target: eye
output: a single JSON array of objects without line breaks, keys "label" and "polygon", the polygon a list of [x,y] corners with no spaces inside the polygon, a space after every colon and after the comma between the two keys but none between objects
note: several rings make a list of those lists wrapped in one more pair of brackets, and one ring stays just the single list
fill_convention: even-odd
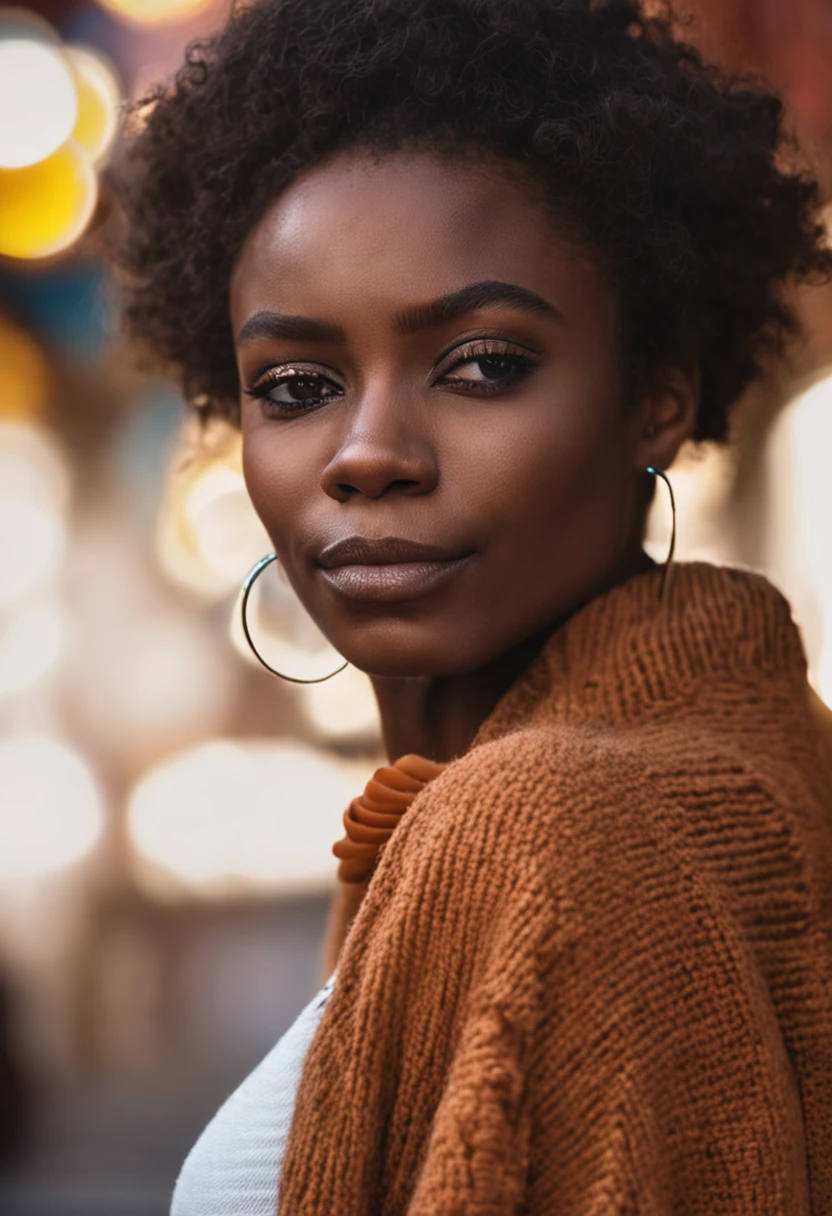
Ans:
[{"label": "eye", "polygon": [[264,414],[273,417],[294,415],[311,411],[342,395],[343,389],[333,380],[317,371],[300,367],[288,367],[284,365],[270,369],[250,388],[244,390],[247,396],[261,400]]},{"label": "eye", "polygon": [[538,365],[538,360],[530,351],[503,340],[495,339],[478,339],[464,344],[454,349],[447,357],[437,379],[436,384],[458,391],[486,394],[508,389],[526,378]]}]

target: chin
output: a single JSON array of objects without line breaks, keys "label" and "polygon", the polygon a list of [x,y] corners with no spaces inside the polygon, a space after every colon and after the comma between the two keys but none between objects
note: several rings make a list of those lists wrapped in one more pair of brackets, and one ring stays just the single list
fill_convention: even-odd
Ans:
[{"label": "chin", "polygon": [[433,636],[408,636],[409,631],[385,628],[379,636],[373,637],[374,630],[360,639],[350,639],[350,644],[344,643],[337,647],[350,663],[372,677],[387,679],[416,679],[460,676],[472,671],[488,661],[488,656],[481,657],[466,648],[461,648],[451,636],[444,634]]}]

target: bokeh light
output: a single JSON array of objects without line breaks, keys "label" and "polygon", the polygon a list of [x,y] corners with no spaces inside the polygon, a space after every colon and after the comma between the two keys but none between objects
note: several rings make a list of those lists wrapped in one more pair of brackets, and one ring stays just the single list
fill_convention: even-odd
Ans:
[{"label": "bokeh light", "polygon": [[186,610],[154,599],[124,564],[114,561],[109,568],[102,565],[83,591],[77,590],[74,604],[82,616],[69,664],[73,678],[73,711],[102,748],[132,768],[224,728],[236,696],[235,672],[226,660],[209,624]]},{"label": "bokeh light", "polygon": [[139,25],[155,25],[184,19],[204,8],[210,7],[214,0],[99,0],[102,6],[120,18]]},{"label": "bokeh light", "polygon": [[769,493],[767,562],[778,584],[787,596],[803,633],[809,661],[809,676],[820,697],[832,708],[832,517],[832,482],[828,471],[832,446],[832,374],[816,381],[781,413],[769,437],[765,457]]},{"label": "bokeh light", "polygon": [[240,433],[222,422],[214,422],[203,431],[191,420],[182,433],[157,522],[156,549],[159,562],[168,577],[176,584],[208,601],[221,600],[240,586],[248,571],[271,547],[267,534],[252,506],[243,480]]},{"label": "bokeh light", "polygon": [[65,462],[56,446],[43,431],[31,426],[9,422],[0,424],[0,605],[12,604],[42,586],[57,574],[65,547],[65,516],[69,491],[69,479]]},{"label": "bokeh light", "polygon": [[349,666],[326,682],[301,688],[300,694],[305,716],[317,734],[334,742],[377,742],[380,736],[380,725],[377,705],[369,677],[353,666]]},{"label": "bokeh light", "polygon": [[197,627],[186,614],[168,608],[134,621],[127,635],[119,633],[116,643],[117,654],[109,653],[109,660],[118,664],[121,674],[118,683],[123,692],[114,691],[106,710],[111,721],[116,720],[120,729],[143,736],[152,734],[156,740],[175,734],[184,727],[199,733],[216,722],[217,713],[221,716],[228,691],[220,656],[216,652],[211,631]]},{"label": "bokeh light", "polygon": [[71,489],[71,478],[67,459],[61,449],[44,427],[11,420],[0,422],[0,486],[5,493],[18,496],[61,514],[66,513]]},{"label": "bokeh light", "polygon": [[65,614],[57,603],[49,600],[23,604],[4,621],[0,618],[0,699],[18,694],[38,684],[54,667],[62,651],[66,633]]},{"label": "bokeh light", "polygon": [[255,893],[267,890],[295,891],[330,886],[335,870],[329,846],[338,837],[342,812],[355,792],[358,776],[354,765],[340,763],[332,756],[292,742],[243,742],[219,739],[207,742],[157,766],[135,787],[129,803],[129,832],[138,855],[156,868],[156,886],[167,875],[167,888],[214,897]]},{"label": "bokeh light", "polygon": [[[0,254],[18,259],[35,259],[51,256],[70,247],[84,231],[93,214],[97,199],[97,178],[89,156],[80,145],[68,139],[52,154],[25,168],[0,170]],[[73,107],[71,128],[75,124],[75,111]]]},{"label": "bokeh light", "polygon": [[100,161],[111,147],[117,130],[121,92],[115,68],[101,53],[86,47],[76,46],[66,46],[65,55],[73,76],[77,94],[78,110],[76,122],[72,132],[72,139],[83,148],[94,162]]},{"label": "bokeh light", "polygon": [[40,414],[45,403],[49,384],[49,374],[45,358],[35,341],[20,328],[0,316],[0,419],[30,419]]},{"label": "bokeh light", "polygon": [[29,879],[72,864],[89,852],[101,834],[104,818],[103,800],[97,782],[83,758],[63,741],[46,736],[24,736],[0,741],[0,876],[13,879]]},{"label": "bokeh light", "polygon": [[74,127],[78,112],[76,89],[68,64],[58,49],[41,41],[18,37],[0,39],[0,168],[17,169],[34,164],[50,156],[67,140]]},{"label": "bokeh light", "polygon": [[0,604],[11,603],[35,589],[57,570],[64,547],[64,526],[59,516],[36,503],[25,500],[0,488]]},{"label": "bokeh light", "polygon": [[229,587],[237,586],[247,571],[270,547],[269,539],[251,504],[241,473],[223,464],[216,464],[207,467],[191,486],[184,500],[183,511],[195,549],[206,563],[217,575],[226,579]]}]

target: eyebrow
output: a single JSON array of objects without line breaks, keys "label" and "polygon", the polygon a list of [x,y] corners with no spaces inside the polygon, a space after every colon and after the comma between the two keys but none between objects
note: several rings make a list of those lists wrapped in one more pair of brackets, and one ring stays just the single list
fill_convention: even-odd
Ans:
[{"label": "eyebrow", "polygon": [[[470,284],[424,304],[409,306],[394,316],[393,329],[404,337],[426,329],[439,327],[469,312],[506,305],[520,311],[548,316],[563,321],[563,316],[556,307],[530,289],[497,280],[484,280]],[[332,322],[271,311],[259,311],[244,323],[235,339],[238,346],[263,338],[280,338],[299,341],[324,342],[342,342],[346,339],[343,328]]]},{"label": "eyebrow", "polygon": [[261,311],[254,314],[243,325],[236,337],[236,345],[240,346],[257,339],[266,338],[281,338],[299,341],[326,342],[337,342],[345,340],[345,334],[341,327],[333,323],[296,315],[292,315],[271,311]]},{"label": "eyebrow", "polygon": [[563,316],[555,306],[531,290],[517,285],[495,280],[485,280],[470,284],[426,304],[411,306],[399,313],[394,320],[394,327],[399,334],[408,335],[425,329],[439,327],[469,312],[505,305],[526,312],[540,314],[563,320]]}]

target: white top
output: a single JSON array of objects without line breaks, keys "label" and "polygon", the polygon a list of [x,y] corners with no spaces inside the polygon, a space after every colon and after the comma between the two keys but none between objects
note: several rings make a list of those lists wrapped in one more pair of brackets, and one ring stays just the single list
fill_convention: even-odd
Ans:
[{"label": "white top", "polygon": [[202,1133],[183,1164],[172,1198],[171,1216],[275,1216],[278,1210],[278,1187],[284,1153],[304,1061],[335,980],[335,972],[266,1057],[228,1099]]}]

